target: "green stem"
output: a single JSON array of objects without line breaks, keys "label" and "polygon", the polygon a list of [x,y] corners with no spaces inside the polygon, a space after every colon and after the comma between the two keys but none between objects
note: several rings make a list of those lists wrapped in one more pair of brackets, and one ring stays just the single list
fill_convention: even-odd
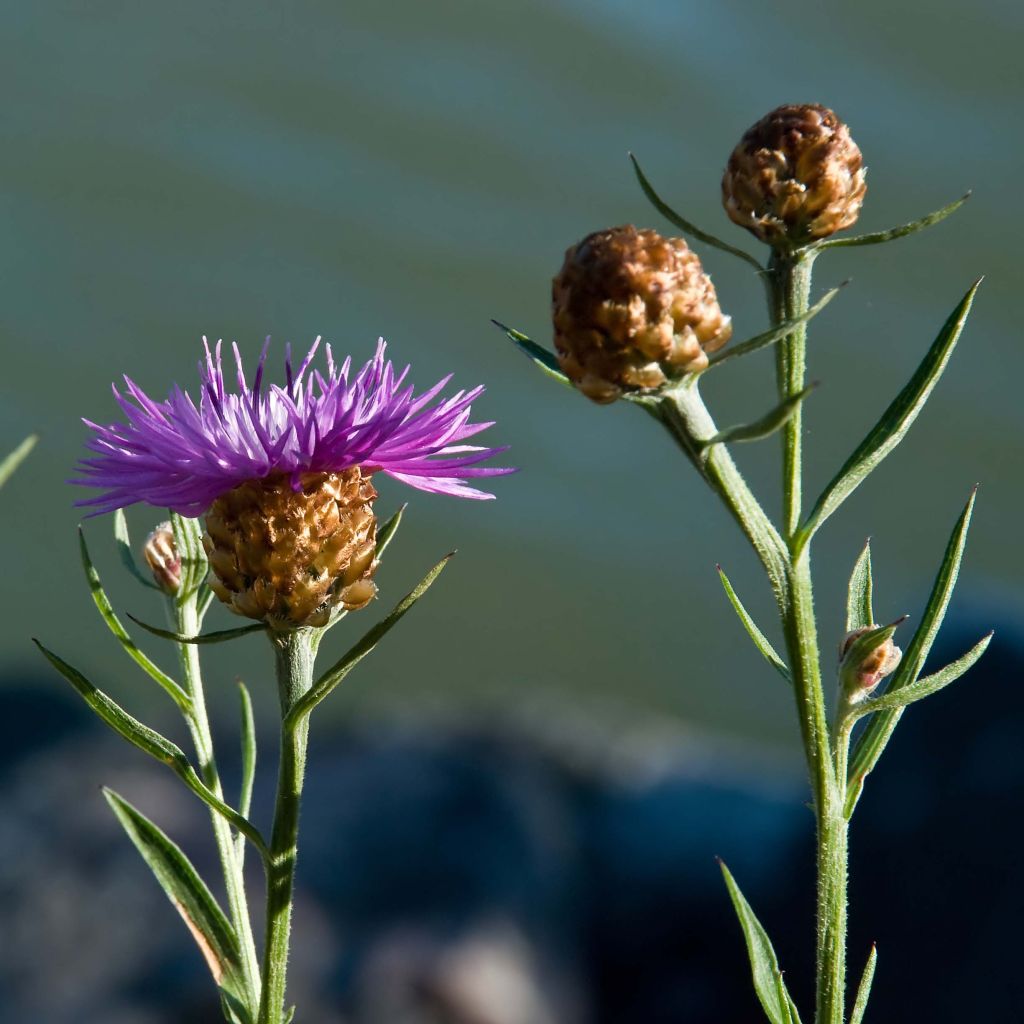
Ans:
[{"label": "green stem", "polygon": [[[230,825],[218,812],[210,812],[215,839],[222,867],[230,915],[240,944],[245,981],[253,1003],[259,998],[260,980],[255,943],[248,909],[240,845],[234,842]],[[192,710],[188,723],[199,763],[199,773],[204,783],[219,799],[223,799],[223,791],[215,759],[212,735],[208,718],[197,645],[177,644],[185,687],[192,699]],[[173,608],[172,625],[181,635],[194,636],[201,631],[195,592],[178,602],[171,598],[168,604]]]},{"label": "green stem", "polygon": [[266,910],[266,931],[263,962],[263,985],[257,1024],[282,1024],[286,991],[288,955],[301,796],[305,766],[309,716],[299,716],[297,720],[288,718],[288,712],[312,686],[316,639],[313,629],[300,629],[273,636],[282,719],[280,765],[268,870]]}]

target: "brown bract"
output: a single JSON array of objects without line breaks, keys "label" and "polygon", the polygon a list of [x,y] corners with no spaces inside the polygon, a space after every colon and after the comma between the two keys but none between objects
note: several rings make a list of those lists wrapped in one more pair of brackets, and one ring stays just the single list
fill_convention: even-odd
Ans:
[{"label": "brown bract", "polygon": [[625,391],[654,388],[708,365],[707,354],[723,346],[731,335],[731,318],[722,314],[713,285],[697,257],[682,239],[663,237],[655,231],[627,225],[595,232],[567,250],[562,268],[553,280],[552,301],[555,346],[562,369],[584,395],[601,404],[613,401]]},{"label": "brown bract", "polygon": [[830,109],[814,104],[781,106],[764,117],[748,130],[731,155],[722,180],[723,203],[730,218],[771,246],[795,246],[826,237],[855,223],[866,192],[865,171],[860,150],[851,138],[848,128]]},{"label": "brown bract", "polygon": [[317,473],[304,474],[299,491],[293,490],[290,478],[282,475],[246,482],[217,499],[205,516],[204,546],[212,569],[208,585],[232,611],[280,629],[325,625],[337,605],[351,611],[365,606],[375,594],[376,518],[371,504],[378,494],[357,466],[339,474]]}]

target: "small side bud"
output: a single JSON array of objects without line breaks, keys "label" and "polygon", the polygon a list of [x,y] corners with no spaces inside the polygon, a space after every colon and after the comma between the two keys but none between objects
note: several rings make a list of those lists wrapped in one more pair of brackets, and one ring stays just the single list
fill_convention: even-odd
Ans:
[{"label": "small side bud", "polygon": [[841,689],[853,700],[860,699],[869,695],[881,681],[898,667],[902,657],[902,650],[891,639],[897,625],[881,627],[876,624],[855,630],[847,634],[841,646],[839,675]]},{"label": "small side bud", "polygon": [[747,131],[731,155],[722,180],[723,205],[730,219],[769,245],[782,248],[802,245],[831,235],[856,223],[866,190],[865,174],[861,152],[851,137],[848,127],[830,109],[816,104],[784,105],[770,112]]},{"label": "small side bud", "polygon": [[143,555],[152,573],[153,578],[159,588],[169,595],[175,595],[180,591],[182,580],[182,563],[176,547],[170,522],[162,522],[148,536],[143,549]]},{"label": "small side bud", "polygon": [[731,336],[731,318],[722,314],[714,288],[697,257],[682,239],[662,237],[657,231],[627,225],[595,232],[567,250],[562,267],[551,284],[554,342],[561,368],[582,393],[601,405],[616,400],[623,392],[657,388],[688,373],[703,370],[708,364],[708,354],[724,346]]}]

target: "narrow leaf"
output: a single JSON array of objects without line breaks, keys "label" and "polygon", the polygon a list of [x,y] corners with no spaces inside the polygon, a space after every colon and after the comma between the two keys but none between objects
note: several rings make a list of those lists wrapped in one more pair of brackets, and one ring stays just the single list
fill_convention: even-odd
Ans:
[{"label": "narrow leaf", "polygon": [[91,559],[83,531],[80,526],[79,533],[80,555],[89,588],[97,608],[106,625],[125,651],[145,672],[167,692],[179,707],[187,714],[191,713],[192,703],[191,698],[177,682],[158,667],[142,652],[131,638],[114,612],[111,604],[105,593],[99,576]]},{"label": "narrow leaf", "polygon": [[114,791],[104,788],[103,793],[109,805],[169,899],[183,919],[196,942],[218,987],[239,996],[245,992],[238,939],[231,924],[183,851],[156,825]]},{"label": "narrow leaf", "polygon": [[944,688],[964,675],[980,658],[985,652],[991,641],[993,633],[989,633],[975,644],[967,653],[937,672],[908,685],[889,692],[867,702],[856,711],[859,716],[877,710],[901,708],[924,698]]},{"label": "narrow leaf", "polygon": [[762,1007],[773,1024],[790,1024],[791,1018],[790,1010],[791,1002],[785,987],[774,950],[767,934],[724,863],[720,861],[719,865],[744,934],[751,966],[754,987]]},{"label": "narrow leaf", "polygon": [[121,562],[131,575],[145,587],[156,590],[160,589],[151,577],[147,577],[139,568],[133,556],[126,518],[122,508],[115,511],[113,520],[115,540]]},{"label": "narrow leaf", "polygon": [[178,596],[179,601],[188,597],[203,587],[209,571],[209,564],[202,541],[203,531],[196,519],[182,516],[172,511],[168,511],[176,548],[181,561],[181,590]]},{"label": "narrow leaf", "polygon": [[863,973],[859,984],[849,1024],[862,1024],[876,967],[877,957],[877,947],[873,944]]},{"label": "narrow leaf", "polygon": [[376,559],[380,559],[396,534],[401,524],[405,511],[408,507],[407,503],[401,506],[386,522],[377,532]]},{"label": "narrow leaf", "polygon": [[[952,532],[939,570],[918,628],[900,663],[887,692],[891,694],[917,681],[943,620],[960,569],[976,495],[976,489],[972,493]],[[850,760],[849,785],[846,807],[847,818],[852,814],[863,787],[864,780],[876,764],[902,713],[901,707],[880,712],[870,720],[858,739]]]},{"label": "narrow leaf", "polygon": [[736,358],[747,355],[776,343],[792,334],[795,328],[808,322],[827,306],[847,282],[844,282],[837,287],[830,290],[814,305],[802,315],[786,321],[768,331],[753,337],[737,345],[731,345],[710,356],[708,370]]},{"label": "narrow leaf", "polygon": [[717,566],[717,570],[725,592],[746,631],[763,657],[772,665],[787,682],[792,682],[791,676],[787,666],[755,623],[743,605],[722,568]]},{"label": "narrow leaf", "polygon": [[232,1024],[255,1024],[255,1020],[247,1006],[231,994],[221,990],[221,1001],[225,1019]]},{"label": "narrow leaf", "polygon": [[705,450],[715,444],[756,441],[769,437],[782,428],[793,416],[806,397],[818,386],[813,383],[779,404],[763,417],[751,423],[732,426],[723,429],[706,441],[701,442],[701,449]]},{"label": "narrow leaf", "polygon": [[[238,679],[240,702],[242,771],[238,811],[244,818],[249,816],[257,758],[256,735],[254,716],[250,695],[244,683]],[[238,851],[239,871],[244,855],[244,838],[240,835],[238,839]]]},{"label": "narrow leaf", "polygon": [[962,206],[972,196],[970,191],[950,204],[919,219],[890,229],[858,236],[831,238],[817,243],[810,247],[815,250],[831,248],[869,245],[882,243],[908,236],[935,224],[943,220]]},{"label": "narrow leaf", "polygon": [[287,1012],[284,1019],[284,1024],[292,1024],[296,1011],[296,1007],[292,1006]]},{"label": "narrow leaf", "polygon": [[647,179],[634,155],[629,154],[638,181],[647,198],[658,211],[668,220],[685,233],[710,246],[732,254],[755,268],[760,274],[765,270],[757,260],[746,252],[725,242],[702,230],[681,216],[664,202]]},{"label": "narrow leaf", "polygon": [[156,636],[176,642],[197,645],[212,644],[224,642],[257,632],[262,632],[266,630],[266,626],[262,623],[255,623],[245,626],[216,631],[191,637],[172,631],[153,626],[137,618],[129,613],[128,617],[139,626]]},{"label": "narrow leaf", "polygon": [[800,533],[797,547],[801,549],[816,531],[866,477],[900,442],[924,405],[942,374],[964,326],[981,279],[970,289],[948,319],[909,383],[899,394],[819,498]]},{"label": "narrow leaf", "polygon": [[426,592],[446,566],[454,553],[453,551],[433,567],[421,581],[392,611],[389,615],[374,626],[344,655],[315,682],[307,693],[294,704],[287,717],[289,722],[295,722],[308,713],[332,692],[361,660],[372,651],[381,640]]},{"label": "narrow leaf", "polygon": [[525,335],[495,320],[490,321],[501,330],[543,373],[567,387],[571,389],[575,386],[562,371],[555,355],[533,341]]},{"label": "narrow leaf", "polygon": [[22,442],[0,462],[0,487],[3,487],[11,476],[28,455],[34,447],[38,440],[38,435],[30,435]]},{"label": "narrow leaf", "polygon": [[868,538],[854,566],[848,585],[846,620],[846,633],[874,625],[872,602],[872,593],[873,585],[870,540]]}]

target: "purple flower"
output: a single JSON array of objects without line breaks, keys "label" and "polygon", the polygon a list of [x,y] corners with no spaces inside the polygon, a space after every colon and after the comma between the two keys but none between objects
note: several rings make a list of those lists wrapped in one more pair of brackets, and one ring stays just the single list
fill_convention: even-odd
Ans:
[{"label": "purple flower", "polygon": [[469,422],[472,402],[483,392],[482,386],[439,399],[450,375],[419,396],[405,382],[409,367],[397,374],[391,360],[385,360],[386,343],[379,339],[375,356],[350,380],[351,358],[336,368],[330,345],[326,345],[326,375],[309,367],[319,346],[319,337],[294,374],[288,348],[285,355],[286,386],[262,386],[268,343],[263,347],[251,389],[246,382],[237,345],[232,345],[237,369],[237,393],[228,393],[223,377],[220,341],[212,355],[205,339],[206,360],[199,363],[202,388],[198,404],[175,384],[165,402],[155,402],[126,376],[126,395],[112,388],[127,421],[104,426],[85,420],[94,433],[86,445],[96,456],[79,462],[80,476],[70,482],[103,489],[101,494],[77,504],[95,507],[94,515],[142,502],[193,517],[203,514],[216,498],[246,481],[278,474],[289,474],[296,489],[304,472],[340,472],[356,465],[367,473],[380,471],[421,490],[479,499],[494,497],[467,484],[466,480],[505,474],[514,470],[477,465],[507,448],[485,448],[461,443],[493,424]]}]

